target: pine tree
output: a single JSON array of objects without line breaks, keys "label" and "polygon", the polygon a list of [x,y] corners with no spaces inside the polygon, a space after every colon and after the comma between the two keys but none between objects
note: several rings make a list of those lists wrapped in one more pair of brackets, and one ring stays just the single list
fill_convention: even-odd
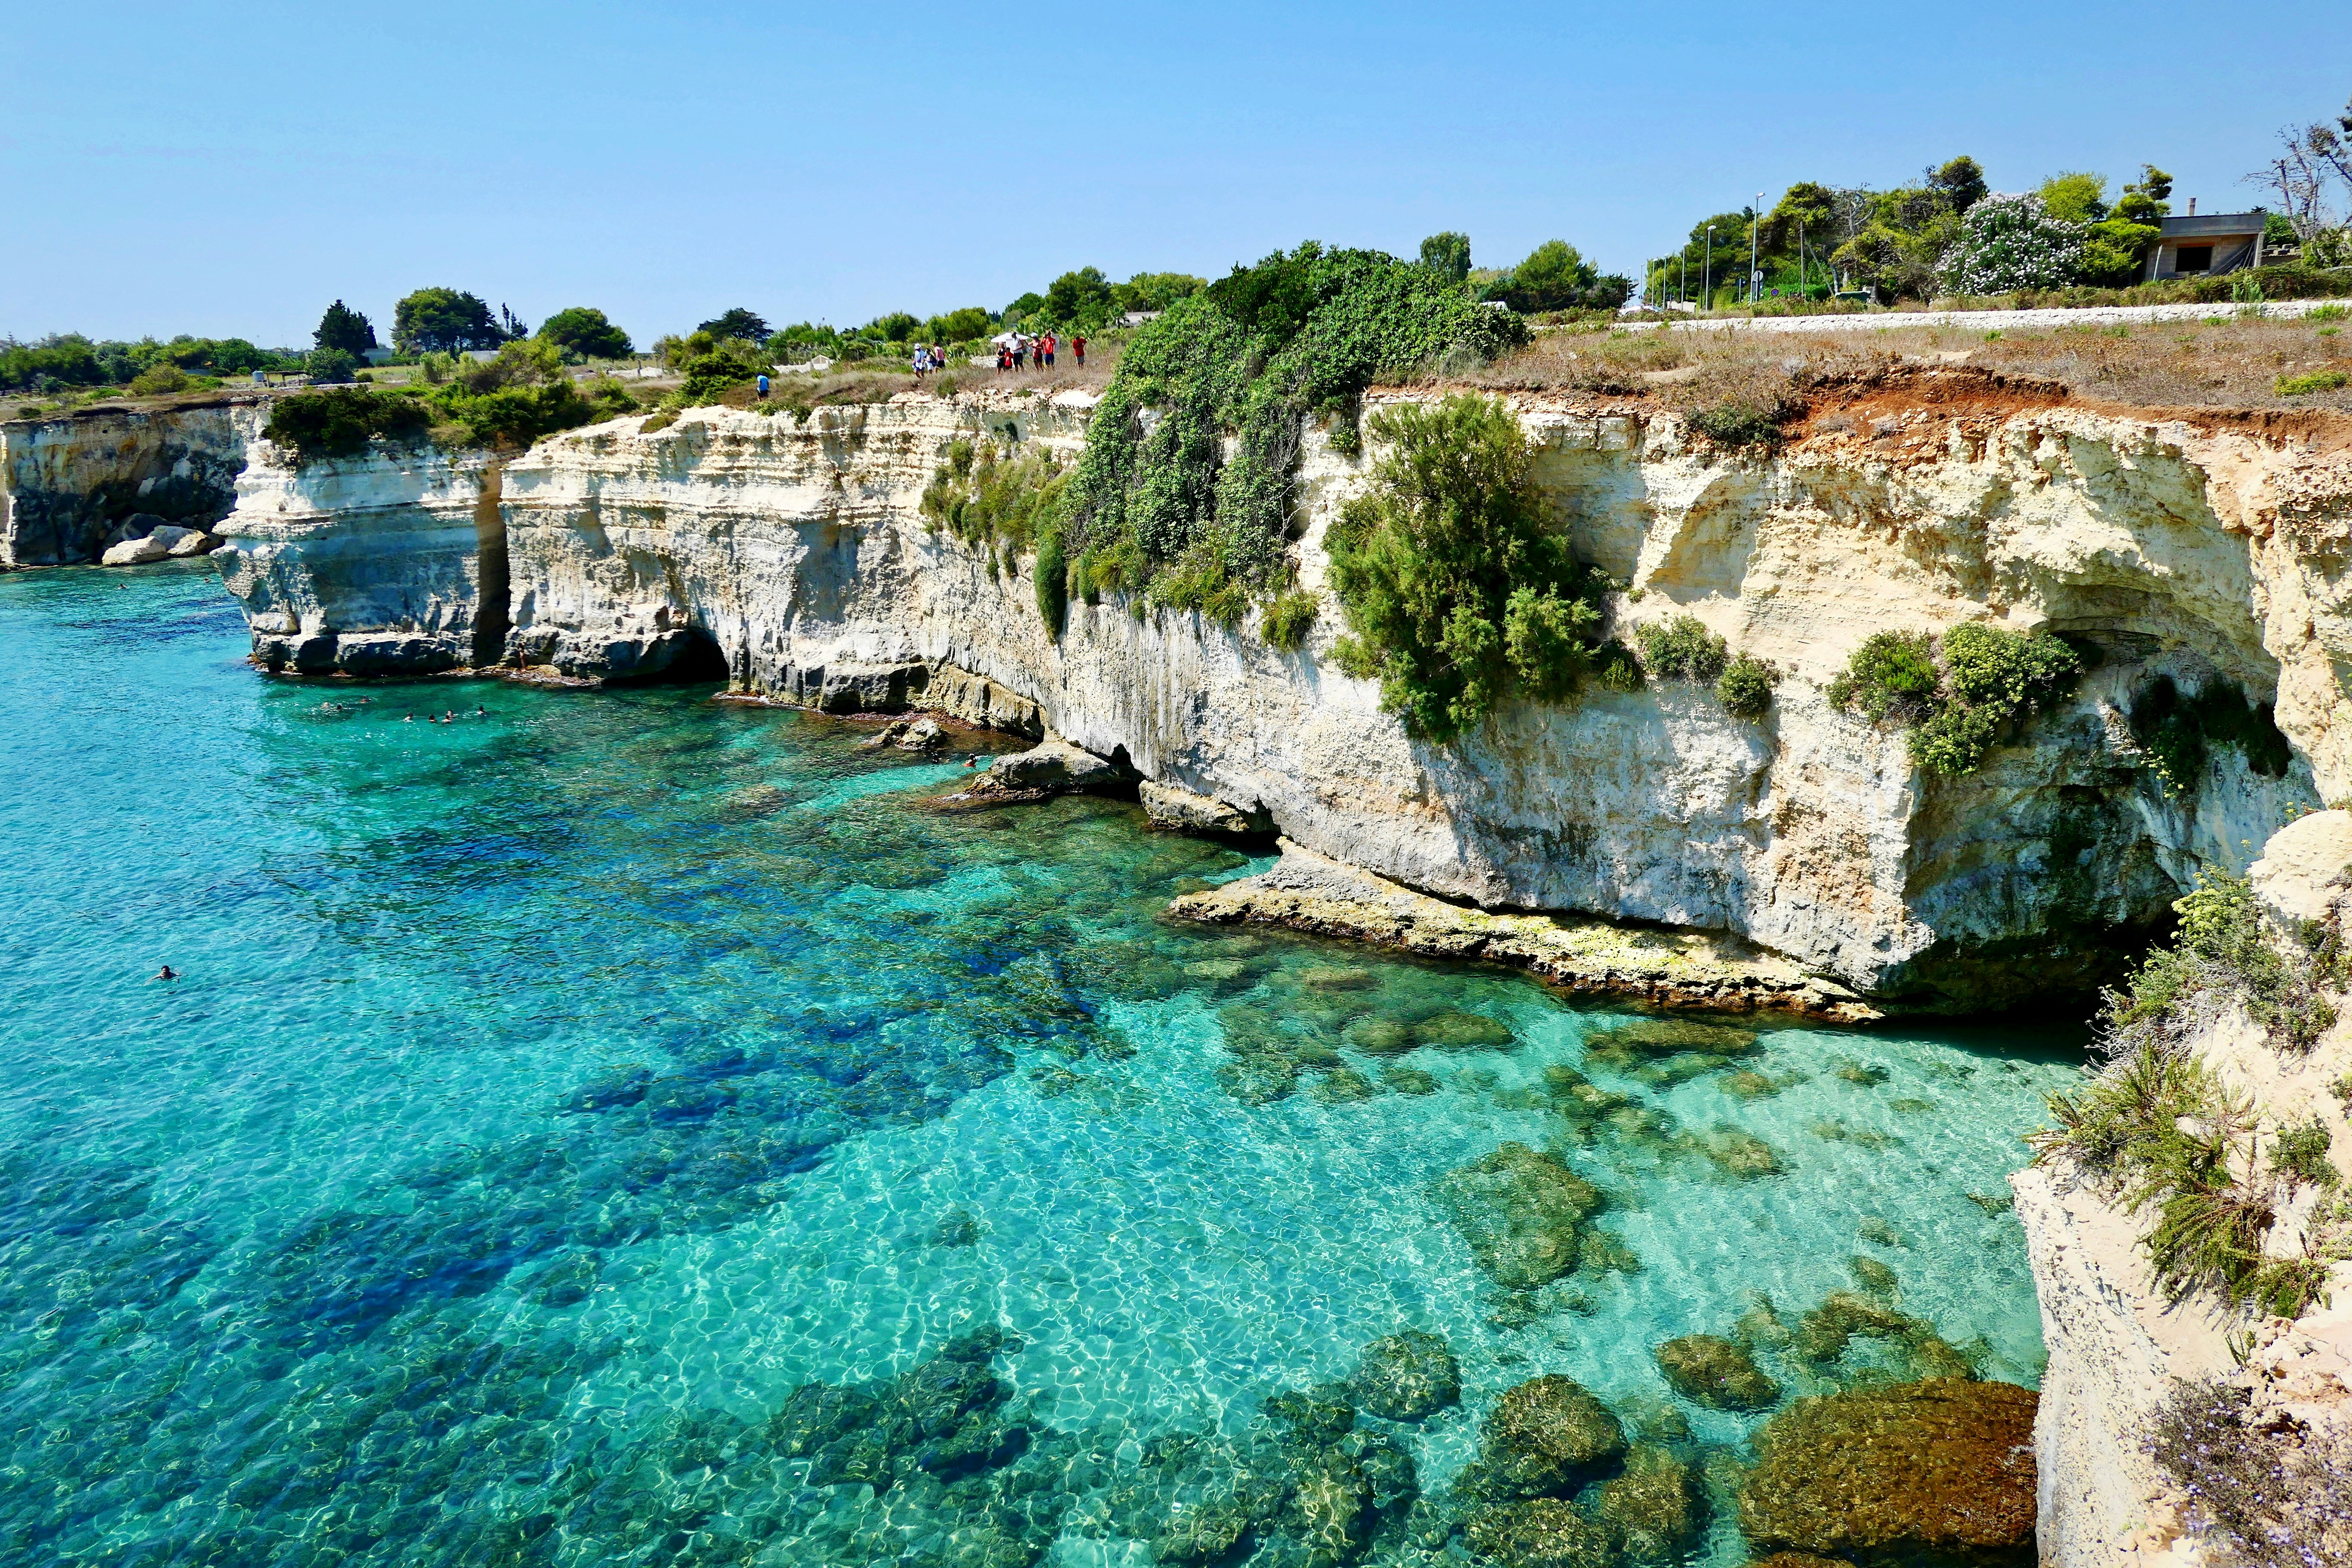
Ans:
[{"label": "pine tree", "polygon": [[339,298],[325,311],[314,334],[314,342],[317,348],[339,350],[356,358],[379,346],[367,316],[347,308]]}]

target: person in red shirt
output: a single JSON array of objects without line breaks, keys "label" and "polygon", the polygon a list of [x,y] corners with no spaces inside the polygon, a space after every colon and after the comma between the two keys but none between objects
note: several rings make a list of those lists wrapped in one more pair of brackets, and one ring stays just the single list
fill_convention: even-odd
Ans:
[{"label": "person in red shirt", "polygon": [[1074,332],[1072,342],[1076,368],[1083,369],[1085,365],[1087,341],[1082,332]]}]

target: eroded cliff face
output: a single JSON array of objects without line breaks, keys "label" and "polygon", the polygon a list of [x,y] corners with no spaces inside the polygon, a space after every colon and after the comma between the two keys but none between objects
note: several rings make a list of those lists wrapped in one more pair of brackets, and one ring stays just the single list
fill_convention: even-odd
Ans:
[{"label": "eroded cliff face", "polygon": [[146,411],[107,410],[0,425],[0,566],[14,567],[96,563],[131,519],[141,516],[168,523],[206,527],[230,511],[248,442],[256,438],[267,411],[254,402],[220,404]]},{"label": "eroded cliff face", "polygon": [[[2215,996],[2173,1045],[2214,1075],[2259,1139],[2274,1151],[2281,1130],[2317,1125],[2332,1133],[2325,1159],[2335,1175],[2261,1188],[2274,1217],[2263,1240],[2267,1258],[2330,1257],[2323,1300],[2294,1321],[2233,1306],[2206,1289],[2172,1298],[2155,1279],[2145,1239],[2156,1217],[2151,1206],[2131,1210],[2126,1184],[2095,1181],[2062,1154],[2011,1178],[2039,1296],[2048,1359],[2036,1421],[2041,1559],[2052,1568],[2187,1568],[2230,1557],[2214,1550],[2211,1500],[2200,1500],[2151,1451],[2161,1409],[2182,1384],[2219,1383],[2238,1389],[2249,1403],[2244,1426],[2294,1455],[2307,1482],[2318,1468],[2352,1458],[2352,1266],[2328,1240],[2340,1230],[2329,1215],[2352,1172],[2352,1137],[2345,1131],[2346,1083],[2352,1083],[2352,1016],[2339,989],[2330,995],[2338,1020],[2305,1050],[2282,1046],[2251,1019],[2241,997]],[[2352,815],[2339,810],[2309,815],[2272,837],[2252,870],[2252,886],[2283,936],[2315,922],[2339,932],[2352,906]],[[2310,1497],[2295,1539],[2330,1563],[2352,1547],[2352,1518],[2336,1511],[2332,1531],[2315,1522],[2329,1505]]]},{"label": "eroded cliff face", "polygon": [[[1031,571],[926,528],[917,501],[951,440],[979,437],[1076,451],[1087,402],[916,396],[792,418],[702,408],[650,435],[635,417],[554,437],[505,465],[488,523],[479,462],[391,455],[291,471],[261,445],[231,521],[228,582],[252,612],[264,658],[318,670],[487,664],[498,658],[585,678],[646,673],[713,648],[735,689],[839,709],[1020,710],[1040,726],[1160,781],[1265,816],[1295,843],[1417,888],[1487,906],[1574,910],[1738,933],[1872,994],[1977,1007],[2085,980],[2176,897],[2201,859],[2241,868],[2290,805],[2352,791],[2352,734],[2336,678],[2352,643],[2338,576],[2352,522],[2352,458],[2309,432],[2211,427],[2034,404],[1961,377],[1872,392],[1822,415],[1777,456],[1730,456],[1638,409],[1517,398],[1541,451],[1537,472],[1584,554],[1631,583],[1613,606],[1618,629],[1686,611],[1783,673],[1765,721],[1733,720],[1704,688],[1674,682],[1510,710],[1452,747],[1417,743],[1327,657],[1344,623],[1331,600],[1298,654],[1188,614],[1075,603],[1058,644],[1041,623]],[[1964,780],[1923,777],[1903,738],[1834,710],[1822,690],[1868,634],[1984,620],[2084,637],[2102,657],[2065,710],[2038,721]],[[2126,716],[2158,675],[2192,692],[2225,679],[2276,710],[2293,754],[2273,777],[2217,746],[2196,788],[2170,795],[2131,744]],[[1297,555],[1302,584],[1321,586],[1324,528],[1369,468],[1308,433]]]}]

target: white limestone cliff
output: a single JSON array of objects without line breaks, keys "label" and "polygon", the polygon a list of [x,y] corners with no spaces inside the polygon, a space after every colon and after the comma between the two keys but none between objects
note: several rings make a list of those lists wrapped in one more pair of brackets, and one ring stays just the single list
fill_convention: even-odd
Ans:
[{"label": "white limestone cliff", "polygon": [[97,563],[111,545],[147,535],[163,523],[205,528],[226,513],[235,500],[235,480],[266,412],[256,401],[225,399],[215,403],[148,410],[98,408],[53,417],[0,422],[0,568]]},{"label": "white limestone cliff", "polygon": [[[1074,603],[1058,643],[1041,623],[1030,573],[925,527],[916,501],[950,440],[977,435],[1076,451],[1087,401],[902,395],[887,404],[778,416],[700,408],[652,433],[633,417],[553,437],[504,465],[493,523],[461,521],[487,470],[444,458],[378,457],[292,471],[263,447],[224,535],[239,547],[228,576],[266,639],[300,636],[316,668],[384,668],[387,637],[422,667],[486,663],[501,605],[471,599],[504,563],[504,659],[588,678],[656,671],[701,647],[739,691],[849,710],[942,705],[950,684],[1033,712],[1036,727],[1264,821],[1308,848],[1422,889],[1482,905],[1571,910],[1738,933],[1864,992],[1974,1006],[2079,980],[2109,957],[2114,935],[2160,916],[2202,859],[2239,868],[2287,809],[2352,789],[2352,736],[2336,672],[2352,647],[2334,561],[2352,533],[2352,460],[2300,432],[2140,417],[2016,401],[1969,380],[1875,392],[1864,421],[1823,419],[1775,458],[1732,456],[1688,437],[1672,417],[1530,395],[1513,399],[1541,449],[1537,473],[1584,554],[1631,583],[1613,608],[1620,626],[1686,611],[1781,671],[1773,713],[1759,724],[1732,720],[1704,689],[1678,683],[1510,709],[1454,747],[1417,743],[1326,656],[1342,618],[1328,599],[1304,650],[1290,655],[1192,614]],[[1902,737],[1835,710],[1822,690],[1864,637],[1885,627],[1939,630],[1976,619],[2088,637],[2104,656],[2065,710],[2038,721],[1967,779],[1929,781],[1911,767]],[[2294,759],[2275,779],[2219,748],[2190,806],[2176,803],[2131,747],[2122,715],[2156,674],[2194,689],[2222,677],[2276,706]],[[1321,584],[1323,528],[1367,469],[1310,431],[1302,474],[1301,582]]]}]

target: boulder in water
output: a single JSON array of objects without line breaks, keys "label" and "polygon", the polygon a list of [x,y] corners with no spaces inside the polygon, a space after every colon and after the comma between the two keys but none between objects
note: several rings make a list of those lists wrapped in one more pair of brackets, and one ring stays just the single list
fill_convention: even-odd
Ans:
[{"label": "boulder in water", "polygon": [[1622,1473],[1598,1487],[1591,1510],[1596,1519],[1612,1530],[1628,1558],[1637,1563],[1661,1563],[1677,1560],[1697,1543],[1705,1531],[1707,1512],[1705,1494],[1688,1465],[1664,1446],[1643,1445],[1629,1452]]},{"label": "boulder in water", "polygon": [[1569,1494],[1627,1449],[1622,1426],[1606,1405],[1581,1385],[1561,1374],[1545,1374],[1507,1390],[1487,1417],[1473,1489],[1490,1497],[1530,1497]]},{"label": "boulder in water", "polygon": [[143,564],[168,559],[184,540],[209,538],[203,531],[163,523],[144,535],[121,541],[108,547],[101,557],[101,564],[110,566]]},{"label": "boulder in water", "polygon": [[2038,1395],[2013,1384],[1937,1379],[1801,1399],[1766,1424],[1758,1439],[1762,1459],[1740,1488],[1739,1524],[1754,1552],[1794,1552],[1843,1560],[1868,1568],[1918,1568],[1927,1564],[1966,1564],[1969,1568],[2030,1568],[2035,1560],[2036,1479],[2032,1431]]},{"label": "boulder in water", "polygon": [[1460,1368],[1445,1339],[1422,1331],[1406,1331],[1373,1341],[1365,1347],[1349,1385],[1356,1401],[1368,1412],[1390,1421],[1419,1421],[1460,1401]]},{"label": "boulder in water", "polygon": [[1654,1353],[1662,1371],[1677,1394],[1721,1410],[1749,1411],[1770,1407],[1781,1398],[1780,1386],[1759,1369],[1748,1351],[1734,1342],[1709,1334],[1690,1334],[1661,1344]]},{"label": "boulder in water", "polygon": [[1434,1196],[1464,1237],[1482,1268],[1501,1286],[1531,1289],[1575,1268],[1580,1258],[1579,1234],[1585,1220],[1603,1205],[1601,1192],[1554,1157],[1515,1142],[1506,1143],[1477,1162],[1448,1173],[1436,1184]]},{"label": "boulder in water", "polygon": [[1488,1504],[1471,1512],[1463,1527],[1472,1548],[1480,1557],[1503,1568],[1613,1568],[1620,1558],[1610,1529],[1573,1503],[1554,1499],[1537,1499],[1524,1501]]}]

